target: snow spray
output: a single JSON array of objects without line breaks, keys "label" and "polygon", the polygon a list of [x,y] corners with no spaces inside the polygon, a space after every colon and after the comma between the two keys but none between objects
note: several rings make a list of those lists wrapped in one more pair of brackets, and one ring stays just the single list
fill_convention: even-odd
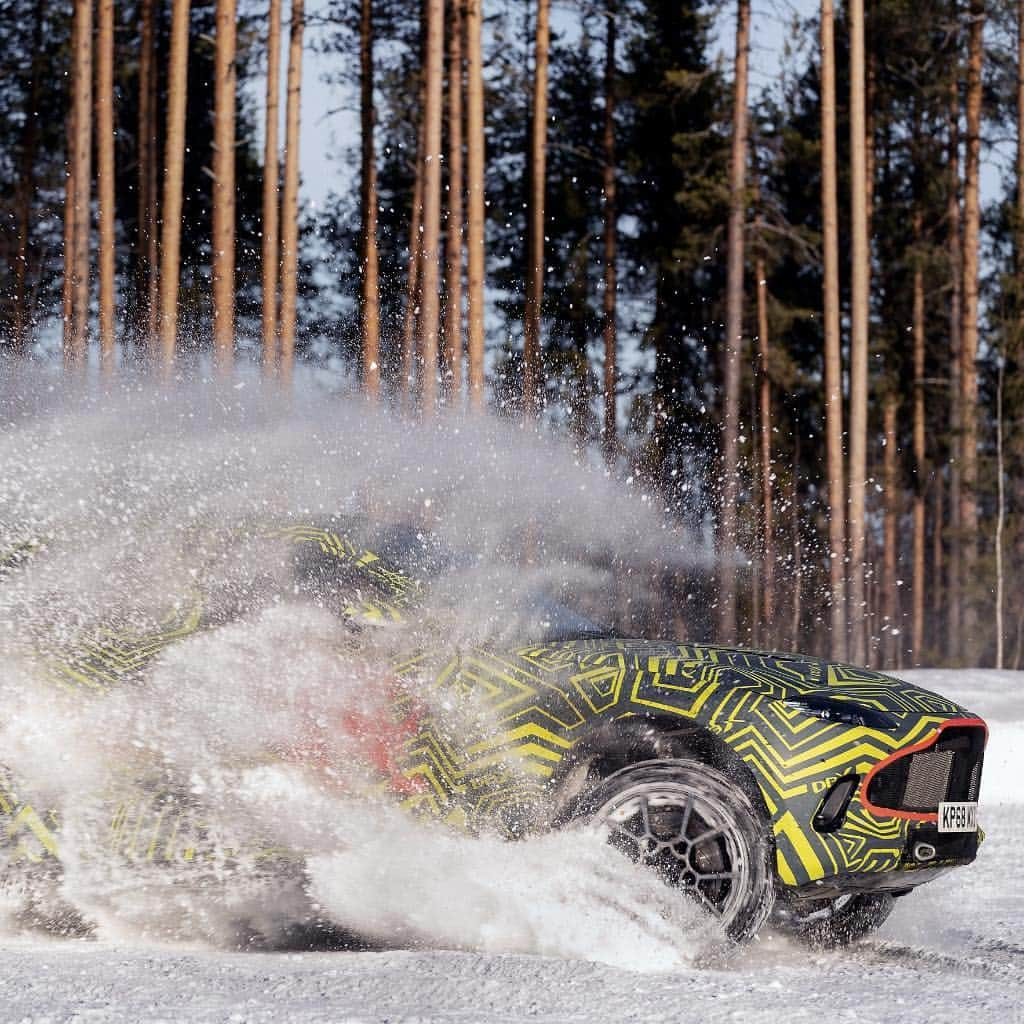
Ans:
[{"label": "snow spray", "polygon": [[[193,382],[158,391],[141,379],[110,390],[73,390],[56,378],[49,385],[9,376],[0,395],[0,763],[12,780],[30,780],[36,810],[48,813],[60,839],[61,868],[49,879],[59,914],[35,905],[18,878],[35,865],[15,863],[13,842],[0,849],[5,927],[82,931],[121,941],[286,944],[317,929],[389,946],[430,946],[570,956],[657,970],[692,961],[711,940],[711,928],[692,907],[585,829],[543,834],[512,843],[490,834],[471,836],[410,816],[370,788],[353,736],[330,727],[338,708],[357,706],[366,721],[383,712],[389,659],[400,650],[514,642],[524,625],[507,611],[541,591],[596,619],[641,632],[652,572],[701,572],[711,561],[698,542],[681,534],[643,491],[583,462],[566,447],[495,419],[445,415],[432,424],[398,418],[300,379],[289,401],[254,378],[219,384]],[[281,570],[244,541],[200,552],[202,539],[239,525],[340,515],[402,525],[420,565],[444,560],[421,614],[348,644],[329,603],[304,593],[262,604],[249,600],[254,586]],[[165,647],[139,677],[90,700],[53,683],[47,653],[113,625],[144,635],[188,616],[197,555],[206,567],[206,601],[224,622]],[[156,829],[121,821],[118,858],[108,856],[111,794],[146,776],[194,804],[213,842],[243,834],[280,853],[259,864],[226,858],[201,864],[156,864],[147,845],[165,841],[157,805],[146,810]],[[449,704],[430,708],[455,728],[480,709]]]}]

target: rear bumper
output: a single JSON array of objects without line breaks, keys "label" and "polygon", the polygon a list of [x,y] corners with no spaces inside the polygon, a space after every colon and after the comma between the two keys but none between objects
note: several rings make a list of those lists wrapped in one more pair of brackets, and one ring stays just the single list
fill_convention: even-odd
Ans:
[{"label": "rear bumper", "polygon": [[867,892],[890,892],[896,895],[901,895],[920,885],[939,877],[954,867],[970,864],[976,857],[984,833],[940,833],[933,825],[926,824],[910,829],[898,867],[885,871],[840,873],[795,887],[787,886],[788,893],[798,898],[830,899],[850,893]]}]

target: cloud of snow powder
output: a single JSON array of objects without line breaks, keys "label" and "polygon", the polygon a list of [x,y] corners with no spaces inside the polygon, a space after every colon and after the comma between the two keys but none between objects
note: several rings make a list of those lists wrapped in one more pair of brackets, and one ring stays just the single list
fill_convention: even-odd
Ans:
[{"label": "cloud of snow powder", "polygon": [[[27,565],[0,567],[0,762],[36,809],[52,808],[59,824],[62,873],[7,856],[0,883],[0,927],[37,924],[91,928],[110,937],[223,943],[276,942],[327,926],[380,943],[575,956],[635,967],[667,968],[694,958],[710,935],[696,911],[584,829],[510,842],[487,835],[472,838],[403,813],[371,787],[364,735],[334,726],[348,714],[370,722],[387,713],[390,661],[401,651],[515,640],[524,623],[508,612],[539,592],[602,620],[642,629],[647,588],[656,572],[699,571],[709,563],[699,544],[681,534],[642,492],[578,461],[567,448],[503,422],[447,416],[430,425],[389,416],[353,399],[323,394],[304,381],[289,402],[252,380],[229,385],[190,384],[159,392],[141,381],[113,391],[74,392],[10,377],[0,390],[0,552],[24,551]],[[422,608],[407,625],[350,636],[323,602],[304,594],[267,604],[252,594],[282,571],[243,535],[229,545],[212,540],[234,526],[315,519],[345,514],[411,531],[423,563],[445,563]],[[169,646],[140,677],[94,699],[53,685],[47,657],[109,625],[144,633],[188,612],[198,559],[204,570],[204,602],[224,623]],[[211,847],[281,851],[257,861],[240,856],[170,864],[148,855],[163,841],[161,792],[188,806]],[[480,710],[468,696],[462,706],[428,706],[454,730],[478,722]],[[39,878],[61,913],[49,913],[34,896]],[[111,807],[119,810],[117,851],[111,851]]]}]

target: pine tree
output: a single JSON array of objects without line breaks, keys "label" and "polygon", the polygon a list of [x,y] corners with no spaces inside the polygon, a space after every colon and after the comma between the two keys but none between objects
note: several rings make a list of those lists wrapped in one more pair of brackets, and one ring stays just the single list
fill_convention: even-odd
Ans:
[{"label": "pine tree", "polygon": [[280,321],[280,372],[283,383],[290,387],[293,372],[297,313],[299,227],[299,161],[302,71],[305,22],[304,0],[292,0],[290,24],[289,57],[287,75],[286,127],[282,208],[281,253],[282,257]]},{"label": "pine tree", "polygon": [[458,403],[462,385],[463,192],[463,0],[451,0],[451,15],[449,32],[448,113],[448,187],[443,362],[445,391],[454,403]]},{"label": "pine tree", "polygon": [[212,258],[213,336],[215,361],[221,372],[230,371],[234,356],[235,252],[235,227],[236,205],[235,167],[236,50],[237,17],[236,0],[216,0],[215,108],[214,113]]},{"label": "pine tree", "polygon": [[161,205],[162,217],[160,284],[160,361],[165,376],[172,371],[176,359],[179,290],[181,267],[180,263],[184,174],[189,33],[190,0],[173,0],[168,80],[168,96],[165,159],[164,193]]},{"label": "pine tree", "polygon": [[867,479],[868,399],[869,249],[867,204],[869,187],[866,146],[864,23],[863,0],[851,0],[849,7],[851,80],[850,85],[850,111],[852,284],[851,288],[849,504],[848,515],[850,578],[849,586],[850,656],[855,663],[863,663],[867,656],[865,573],[866,506],[865,501]]},{"label": "pine tree", "polygon": [[603,286],[603,319],[602,328],[604,355],[604,400],[603,449],[606,462],[613,466],[617,453],[617,291],[618,286],[617,267],[618,218],[615,115],[617,27],[618,7],[616,0],[609,0],[605,11],[606,25],[602,185],[603,201]]},{"label": "pine tree", "polygon": [[[967,70],[963,258],[963,305],[961,335],[960,399],[962,436],[961,457],[962,468],[960,506],[960,526],[962,537],[962,571],[964,580],[974,580],[977,572],[978,552],[978,520],[977,499],[978,477],[977,452],[978,438],[977,415],[978,384],[976,364],[978,353],[979,305],[980,193],[980,150],[985,7],[983,0],[971,0],[969,11],[968,61]],[[976,595],[972,592],[966,596],[962,612],[963,652],[969,664],[976,664],[980,653],[979,622]]]},{"label": "pine tree", "polygon": [[75,0],[74,19],[71,131],[71,155],[65,216],[71,222],[65,233],[65,275],[70,303],[70,315],[65,333],[64,358],[67,366],[79,368],[84,366],[88,341],[89,313],[89,259],[91,224],[90,208],[91,174],[93,30],[91,0]]},{"label": "pine tree", "polygon": [[477,411],[482,410],[484,397],[484,286],[485,264],[485,195],[484,172],[485,161],[484,106],[481,43],[482,19],[482,0],[466,0],[465,22],[466,34],[467,179],[467,327],[469,403]]},{"label": "pine tree", "polygon": [[157,337],[159,296],[158,281],[159,253],[158,220],[158,181],[157,112],[158,80],[156,43],[156,16],[157,0],[140,0],[140,27],[138,85],[137,154],[137,228],[135,293],[136,297],[136,331],[147,345],[154,345]]},{"label": "pine tree", "polygon": [[441,255],[440,246],[442,135],[442,104],[444,65],[444,0],[425,0],[425,70],[423,199],[422,258],[419,295],[421,356],[420,361],[421,403],[424,414],[430,416],[435,412],[438,400],[438,345],[440,306],[439,300]]},{"label": "pine tree", "polygon": [[378,195],[375,138],[373,5],[371,0],[360,0],[360,69],[361,149],[361,226],[362,279],[361,294],[362,372],[365,390],[371,401],[376,402],[380,391],[380,317],[377,222]]},{"label": "pine tree", "polygon": [[278,289],[281,258],[280,233],[280,154],[279,150],[281,11],[281,0],[270,0],[268,12],[267,59],[262,197],[261,280],[262,316],[262,360],[265,372],[276,372],[279,344]]},{"label": "pine tree", "polygon": [[821,54],[822,214],[824,262],[825,390],[825,415],[829,504],[830,633],[832,657],[840,661],[846,658],[846,613],[844,558],[846,549],[846,512],[842,436],[842,375],[839,318],[838,198],[837,193],[835,51],[834,40],[834,14],[832,0],[821,0]]},{"label": "pine tree", "polygon": [[541,324],[544,281],[544,257],[548,100],[548,69],[550,38],[550,0],[537,0],[530,144],[528,159],[529,172],[526,289],[524,320],[523,381],[523,407],[525,416],[535,416],[541,407]]},{"label": "pine tree", "polygon": [[728,270],[726,305],[725,372],[725,402],[723,432],[723,485],[720,527],[720,572],[719,635],[723,642],[731,642],[736,632],[736,580],[737,532],[736,523],[739,488],[739,425],[743,324],[744,228],[746,209],[747,120],[747,91],[750,12],[749,0],[738,0],[733,115],[732,153],[730,167],[730,213],[728,231]]}]

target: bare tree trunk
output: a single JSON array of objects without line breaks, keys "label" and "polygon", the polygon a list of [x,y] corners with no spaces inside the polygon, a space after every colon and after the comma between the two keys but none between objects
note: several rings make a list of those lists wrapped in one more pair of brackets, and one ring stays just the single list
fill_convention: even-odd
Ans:
[{"label": "bare tree trunk", "polygon": [[35,174],[39,136],[39,118],[33,115],[37,108],[41,85],[43,52],[44,8],[42,0],[36,0],[31,44],[33,53],[25,114],[19,148],[19,171],[15,197],[17,246],[14,269],[15,278],[14,301],[13,350],[18,355],[24,355],[27,344],[31,319],[27,283],[27,269],[31,254],[32,202],[36,187]]},{"label": "bare tree trunk", "polygon": [[138,94],[138,197],[137,272],[137,330],[147,345],[154,345],[158,329],[158,278],[159,244],[157,221],[158,186],[157,129],[157,77],[155,15],[156,0],[142,0],[140,14],[140,45]]},{"label": "bare tree trunk", "polygon": [[430,417],[436,410],[438,399],[438,339],[439,335],[440,236],[443,87],[444,65],[444,0],[426,0],[426,41],[424,129],[425,165],[423,171],[423,231],[422,268],[420,280],[421,396],[423,413]]},{"label": "bare tree trunk", "polygon": [[868,184],[866,162],[865,65],[863,0],[849,0],[851,86],[850,90],[851,212],[852,254],[850,403],[849,512],[848,516],[850,575],[849,599],[851,636],[850,657],[855,662],[863,662],[867,655],[865,625],[865,499],[867,474],[868,298],[869,247],[867,213]]},{"label": "bare tree trunk", "polygon": [[237,17],[236,0],[216,0],[215,94],[212,217],[212,269],[214,361],[221,373],[230,372],[234,357],[235,243],[235,210],[236,206],[235,173],[236,47]]},{"label": "bare tree trunk", "polygon": [[940,620],[944,605],[944,526],[944,476],[940,473],[936,473],[934,479],[932,557],[932,567],[931,606],[935,625],[939,631],[937,635],[933,630],[933,644],[938,646],[935,637],[940,634],[944,627]]},{"label": "bare tree trunk", "polygon": [[305,25],[304,0],[292,0],[287,78],[286,125],[281,243],[282,257],[280,332],[280,375],[284,386],[290,386],[293,371],[297,304],[299,219],[299,181],[300,129],[303,41]]},{"label": "bare tree trunk", "polygon": [[736,585],[737,507],[739,488],[739,468],[740,366],[743,354],[744,228],[746,209],[747,118],[747,93],[750,7],[749,0],[738,0],[734,86],[732,148],[730,164],[730,203],[726,303],[725,373],[725,404],[723,422],[723,488],[719,544],[720,567],[719,572],[718,634],[721,642],[736,642]]},{"label": "bare tree trunk", "polygon": [[1004,360],[1001,353],[998,358],[996,426],[997,430],[997,463],[998,485],[997,521],[995,538],[996,578],[996,669],[1004,668],[1004,611],[1005,597],[1003,538],[1005,523],[1004,435],[1003,406],[1004,376]]},{"label": "bare tree trunk", "polygon": [[99,204],[99,315],[101,368],[105,377],[113,373],[116,337],[115,306],[115,154],[114,97],[114,0],[99,0],[99,16],[97,42],[96,123],[98,166],[97,187]]},{"label": "bare tree trunk", "polygon": [[448,172],[449,179],[447,231],[443,367],[445,390],[455,403],[459,403],[462,387],[463,328],[463,189],[463,0],[452,0],[449,43],[448,118],[449,149]]},{"label": "bare tree trunk", "polygon": [[961,649],[962,596],[961,573],[961,452],[962,448],[960,379],[961,373],[962,291],[962,253],[959,156],[959,95],[958,68],[954,61],[951,85],[949,160],[949,190],[947,203],[948,241],[951,274],[949,375],[950,379],[950,483],[949,506],[949,556],[947,562],[947,607],[946,654],[951,661],[958,660]]},{"label": "bare tree trunk", "polygon": [[367,397],[374,403],[378,402],[380,389],[379,344],[379,268],[377,234],[377,208],[378,204],[376,154],[374,133],[376,120],[374,100],[374,45],[372,0],[361,0],[360,39],[361,160],[361,245],[362,265],[361,298],[362,372]]},{"label": "bare tree trunk", "polygon": [[[760,437],[760,461],[763,549],[763,608],[764,634],[769,647],[777,643],[774,620],[775,610],[775,539],[771,435],[773,418],[772,411],[769,349],[768,301],[765,259],[759,236],[755,264],[756,291],[757,299]],[[761,224],[761,214],[759,209],[756,218],[757,230]]]},{"label": "bare tree trunk", "polygon": [[280,162],[279,139],[281,17],[281,0],[270,0],[268,15],[265,131],[262,194],[261,278],[262,282],[262,360],[265,373],[276,373],[279,345],[278,290],[281,258],[280,235]]},{"label": "bare tree trunk", "polygon": [[[874,102],[876,87],[876,55],[872,40],[873,19],[876,6],[875,0],[866,0],[864,17],[865,57],[864,112],[864,176],[865,180],[864,207],[866,261],[864,267],[865,319],[870,330],[870,297],[872,293],[872,240],[874,205],[874,183],[876,175],[876,156]],[[876,545],[867,550],[863,565],[865,576],[873,584],[874,594],[867,600],[862,628],[866,657],[875,656],[871,667],[877,667],[884,652],[877,646],[872,650],[871,643],[874,627],[883,604],[881,581],[884,570],[876,569]],[[868,461],[865,476],[865,505],[863,517],[866,534],[870,507],[870,496],[867,491],[866,480],[874,476],[873,468]],[[866,425],[864,443],[866,456],[869,449],[868,429]],[[898,644],[895,648],[897,663],[903,644]],[[890,155],[887,149],[885,156],[887,169],[889,164]],[[888,498],[883,494],[883,506],[888,505]],[[866,411],[868,400],[866,396],[863,403]]]},{"label": "bare tree trunk", "polygon": [[[978,346],[979,287],[980,203],[979,190],[984,8],[984,0],[971,0],[966,107],[966,147],[963,258],[963,322],[961,332],[961,372],[960,385],[962,428],[962,463],[960,524],[962,536],[962,576],[965,581],[974,581],[977,570],[978,543],[977,482],[977,403],[978,387],[976,365]],[[970,592],[962,597],[963,653],[969,664],[976,665],[980,654],[978,611],[975,593]]]},{"label": "bare tree trunk", "polygon": [[189,35],[190,0],[173,0],[168,85],[168,106],[165,142],[165,172],[162,217],[160,285],[160,360],[164,375],[172,373],[176,355],[178,297],[180,277],[180,253],[187,90],[187,70]]},{"label": "bare tree trunk", "polygon": [[411,394],[415,373],[414,348],[419,290],[419,279],[422,266],[422,227],[424,176],[424,133],[422,119],[418,134],[416,166],[412,200],[406,294],[402,341],[400,390],[404,409],[409,410],[412,404]]},{"label": "bare tree trunk", "polygon": [[[800,528],[800,512],[798,482],[800,459],[800,442],[798,433],[795,440],[795,447],[792,474],[790,498],[791,542],[793,558],[793,580],[791,618],[791,643],[794,650],[801,647],[800,627],[802,615],[802,540]],[[834,644],[834,637],[829,639]]]},{"label": "bare tree trunk", "polygon": [[545,222],[548,74],[550,34],[550,0],[537,0],[537,12],[531,134],[529,158],[528,246],[524,324],[523,399],[524,416],[536,416],[541,406],[540,388],[541,384],[541,320],[544,274],[544,234]]},{"label": "bare tree trunk", "polygon": [[1018,344],[1024,341],[1024,259],[1024,0],[1018,0],[1017,7],[1017,139],[1016,172],[1017,183],[1016,196],[1016,231],[1015,243],[1016,271],[1020,293],[1018,297]]},{"label": "bare tree trunk", "polygon": [[79,369],[84,367],[88,345],[91,160],[92,116],[92,0],[75,0],[74,9],[73,74],[73,96],[72,119],[74,127],[72,162],[73,193],[71,206],[65,215],[73,218],[71,272],[71,326],[64,354],[65,365]]},{"label": "bare tree trunk", "polygon": [[406,282],[406,296],[403,326],[400,375],[400,388],[402,408],[407,412],[412,410],[416,372],[415,338],[417,325],[420,278],[422,267],[422,231],[425,157],[425,123],[423,114],[426,94],[425,67],[425,50],[419,74],[419,90],[418,117],[413,190],[411,205],[408,268]]},{"label": "bare tree trunk", "polygon": [[[75,233],[75,220],[74,211],[76,184],[75,143],[76,134],[74,90],[72,85],[70,101],[70,110],[66,128],[65,190],[64,207],[63,244],[62,319],[62,346],[65,363],[69,361],[72,350],[73,320]],[[77,27],[72,28],[72,49],[74,52]]]},{"label": "bare tree trunk", "polygon": [[606,45],[604,79],[603,184],[604,207],[603,212],[604,251],[603,339],[604,343],[604,405],[603,448],[606,461],[610,467],[614,464],[617,452],[617,229],[618,213],[617,190],[615,112],[617,25],[617,0],[608,0],[606,11]]},{"label": "bare tree trunk", "polygon": [[883,544],[882,614],[886,627],[882,653],[885,665],[892,666],[896,664],[899,630],[897,607],[897,560],[898,488],[896,427],[898,404],[895,394],[886,395],[883,416],[886,441],[883,462],[883,473],[885,502],[884,509]]},{"label": "bare tree trunk", "polygon": [[[924,643],[926,531],[926,418],[925,395],[925,327],[924,280],[921,252],[915,252],[915,264],[913,278],[913,364],[914,380],[913,403],[913,442],[914,476],[912,598],[911,645],[915,664],[920,664]],[[920,245],[922,216],[918,209],[914,217],[914,240]]]},{"label": "bare tree trunk", "polygon": [[830,635],[833,659],[844,660],[847,656],[845,578],[844,562],[846,547],[845,533],[846,511],[844,483],[841,346],[839,307],[837,164],[836,151],[836,101],[833,0],[821,0],[821,56],[822,178],[824,284],[823,294],[825,343],[825,414],[829,507]]},{"label": "bare tree trunk", "polygon": [[468,178],[467,269],[468,301],[467,310],[468,378],[470,407],[477,411],[482,410],[484,398],[484,279],[485,269],[484,252],[485,210],[484,177],[485,146],[484,131],[484,105],[481,46],[482,0],[466,0],[467,112],[467,172]]}]

